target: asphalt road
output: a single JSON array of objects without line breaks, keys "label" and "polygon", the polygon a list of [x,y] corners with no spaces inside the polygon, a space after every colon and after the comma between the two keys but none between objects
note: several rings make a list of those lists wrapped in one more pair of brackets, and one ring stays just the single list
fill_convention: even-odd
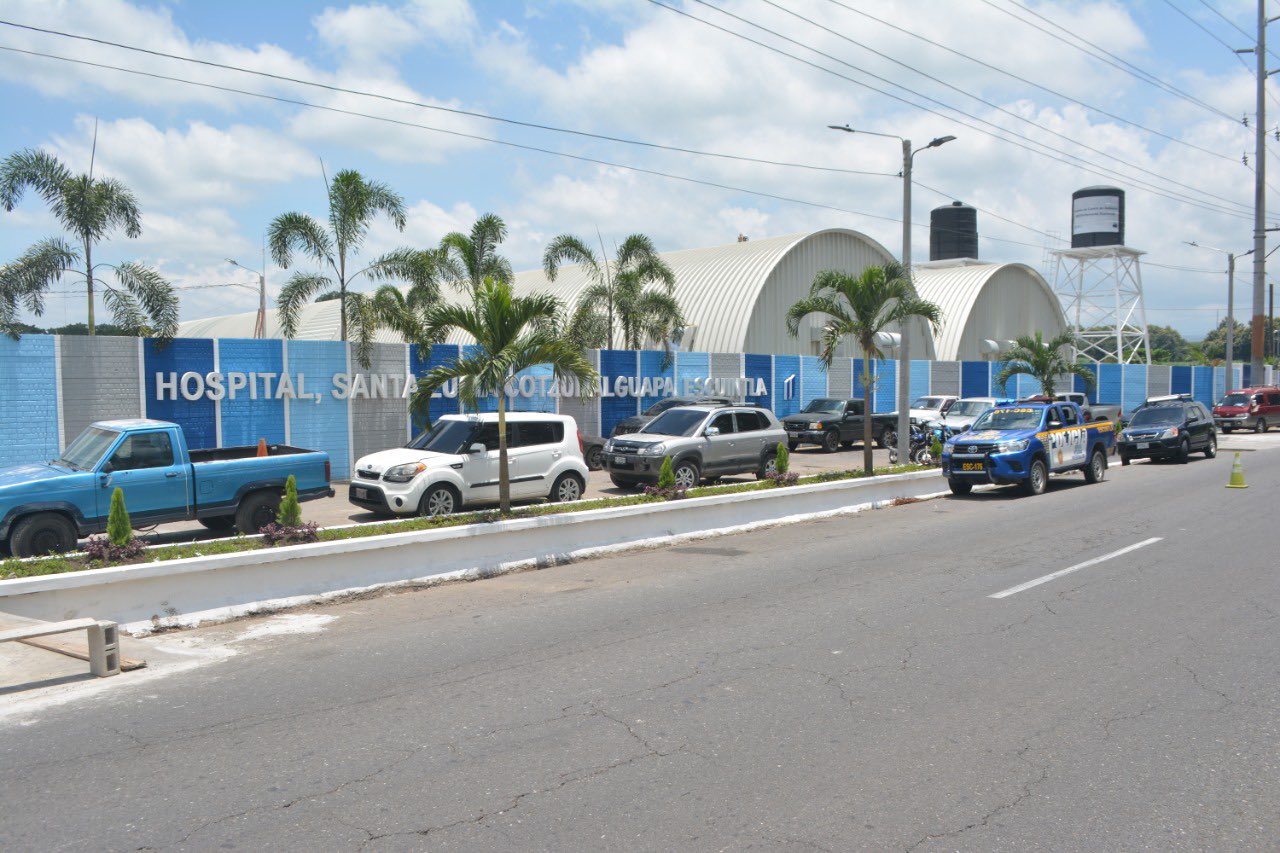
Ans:
[{"label": "asphalt road", "polygon": [[[1280,505],[1280,452],[1246,453],[1248,491],[1224,490],[1231,459],[1117,468],[1100,486],[1062,479],[1042,498],[1019,498],[1005,491],[933,501],[467,584],[348,603],[311,612],[334,618],[317,634],[242,640],[237,655],[221,663],[111,691],[0,726],[0,848],[16,850],[420,850],[1275,849],[1280,841],[1280,565],[1274,527]],[[993,594],[1156,537],[1159,541],[997,600]],[[183,634],[190,643],[217,643],[254,622]]]}]

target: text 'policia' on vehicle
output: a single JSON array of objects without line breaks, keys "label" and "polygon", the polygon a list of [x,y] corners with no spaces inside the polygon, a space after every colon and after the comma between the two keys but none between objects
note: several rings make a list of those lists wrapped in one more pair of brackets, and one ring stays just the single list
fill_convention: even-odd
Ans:
[{"label": "text 'policia' on vehicle", "polygon": [[968,431],[952,437],[944,445],[941,462],[951,490],[955,494],[969,494],[975,484],[1019,485],[1026,494],[1037,495],[1046,491],[1050,474],[1082,471],[1088,483],[1097,483],[1105,476],[1108,455],[1115,442],[1114,426],[1110,421],[1088,422],[1076,403],[1023,401],[992,408],[977,419]]}]

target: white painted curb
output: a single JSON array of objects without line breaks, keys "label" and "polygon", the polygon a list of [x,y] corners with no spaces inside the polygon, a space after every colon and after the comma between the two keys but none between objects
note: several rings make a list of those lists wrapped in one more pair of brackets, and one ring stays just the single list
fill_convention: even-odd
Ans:
[{"label": "white painted curb", "polygon": [[669,544],[674,540],[708,537],[854,511],[903,498],[937,495],[943,482],[938,469],[918,472],[516,519],[505,521],[409,532],[0,581],[0,611],[49,620],[69,619],[84,615],[113,620],[134,631],[156,625],[187,625],[365,592],[392,585],[416,585],[485,577],[525,568],[553,565],[604,553]]}]

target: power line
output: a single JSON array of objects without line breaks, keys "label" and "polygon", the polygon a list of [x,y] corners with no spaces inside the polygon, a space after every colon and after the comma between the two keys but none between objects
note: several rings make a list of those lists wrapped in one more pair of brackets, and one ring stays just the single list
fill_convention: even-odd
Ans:
[{"label": "power line", "polygon": [[[1032,127],[1148,175],[1195,192],[1202,193],[1230,204],[1238,203],[1189,184],[1178,181],[1080,141],[1060,132],[1053,130],[1003,107],[972,92],[955,85],[882,52],[862,42],[855,40],[795,11],[788,9],[771,0],[760,0],[764,3],[809,24],[814,27],[845,41],[960,94],[973,99],[986,106]],[[716,8],[703,0],[694,0],[705,6]]]},{"label": "power line", "polygon": [[757,164],[843,174],[893,177],[893,173],[873,172],[757,158],[687,148],[607,135],[508,118],[349,88],[181,55],[169,53],[85,35],[65,32],[0,19],[0,25],[50,35],[112,47],[148,55],[320,89],[332,92],[376,99],[392,103],[531,129],[564,134],[610,142],[673,152]]},{"label": "power line", "polygon": [[[1164,190],[1154,185],[1089,162],[1079,157],[1025,137],[1019,137],[1027,142],[1009,138],[905,98],[755,39],[696,16],[658,0],[649,0],[650,3],[823,72],[855,84],[907,105],[941,117],[996,139],[1106,178],[1123,181],[1162,197],[1208,211],[1243,219],[1252,219],[1251,215],[1242,210],[1234,210],[1212,203],[1199,201],[1172,190]],[[1004,133],[1017,134],[930,97],[914,91],[851,64],[773,32],[777,37],[819,54],[824,57],[897,87]],[[1025,143],[1040,146],[1061,156],[1055,157]],[[1068,164],[1063,157],[1077,162]],[[1247,204],[1233,203],[1247,209]]]},{"label": "power line", "polygon": [[[1086,47],[1069,40],[1022,17],[1010,10],[997,5],[991,0],[980,0],[985,4],[1071,47],[1130,75],[1141,81],[1198,106],[1216,115],[1237,124],[1239,120],[1210,104],[1162,80],[1153,74],[1102,48],[1092,46]],[[1013,0],[1009,0],[1011,5],[1043,21],[1058,30],[1070,34],[1070,31],[1041,14]]]},{"label": "power line", "polygon": [[[1229,50],[1234,58],[1248,71],[1251,76],[1256,76],[1255,72],[1232,45],[1225,41],[1203,25],[1187,12],[1170,0],[1163,0],[1167,5],[1215,41]],[[1264,86],[1263,90],[1265,95],[1274,104],[1280,107],[1280,101]]]},{"label": "power line", "polygon": [[[1206,0],[1198,0],[1203,6],[1238,32],[1248,40],[1251,45],[1256,42],[1256,33],[1250,33],[1238,25],[1224,14],[1215,6]],[[1268,47],[1267,51],[1273,58],[1280,59],[1280,56]]]},{"label": "power line", "polygon": [[832,4],[854,14],[881,24],[898,32],[947,52],[1061,99],[1166,140],[1230,162],[1236,162],[1237,158],[1184,140],[1176,136],[1165,133],[1066,94],[946,45],[836,0],[827,0]]}]

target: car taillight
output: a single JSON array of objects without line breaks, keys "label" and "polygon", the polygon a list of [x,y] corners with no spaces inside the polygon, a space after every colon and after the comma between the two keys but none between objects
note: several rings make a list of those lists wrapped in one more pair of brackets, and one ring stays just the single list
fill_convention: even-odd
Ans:
[{"label": "car taillight", "polygon": [[326,460],[324,464],[324,474],[326,482],[331,481],[331,464],[329,460]]},{"label": "car taillight", "polygon": [[582,435],[579,430],[577,433],[577,439],[579,447],[581,453],[585,455],[585,443]]}]

